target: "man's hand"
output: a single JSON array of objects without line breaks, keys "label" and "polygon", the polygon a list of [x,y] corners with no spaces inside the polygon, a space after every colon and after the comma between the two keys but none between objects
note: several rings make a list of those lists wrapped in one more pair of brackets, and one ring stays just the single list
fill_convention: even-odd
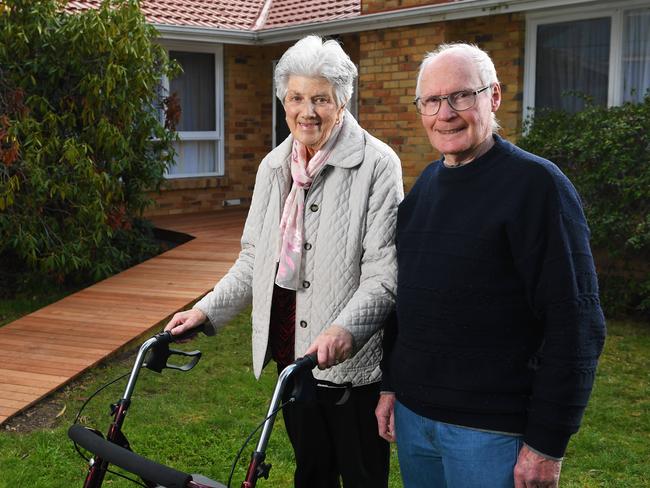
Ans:
[{"label": "man's hand", "polygon": [[524,445],[520,451],[514,471],[515,488],[557,488],[558,486],[562,461],[550,459],[544,457],[534,452]]},{"label": "man's hand", "polygon": [[198,326],[206,321],[207,317],[203,312],[197,309],[188,310],[176,313],[164,328],[165,331],[170,331],[173,336],[178,335]]},{"label": "man's hand", "polygon": [[320,334],[309,347],[304,354],[307,355],[313,353],[317,353],[318,365],[320,369],[325,369],[341,363],[350,357],[353,346],[353,338],[350,332],[342,327],[337,325],[332,325]]},{"label": "man's hand", "polygon": [[390,442],[395,442],[395,437],[394,414],[395,395],[391,393],[381,393],[377,406],[375,410],[375,415],[377,419],[379,436]]}]

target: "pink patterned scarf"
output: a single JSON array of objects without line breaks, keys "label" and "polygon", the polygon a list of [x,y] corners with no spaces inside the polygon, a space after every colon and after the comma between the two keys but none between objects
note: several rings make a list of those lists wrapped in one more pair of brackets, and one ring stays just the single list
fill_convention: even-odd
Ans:
[{"label": "pink patterned scarf", "polygon": [[304,208],[305,190],[309,189],[315,176],[319,173],[327,161],[337,140],[342,124],[335,125],[327,143],[307,162],[307,147],[294,138],[292,149],[290,166],[293,182],[290,191],[286,199],[280,225],[280,230],[282,238],[277,275],[275,281],[277,285],[283,288],[294,290],[298,289],[303,242]]}]

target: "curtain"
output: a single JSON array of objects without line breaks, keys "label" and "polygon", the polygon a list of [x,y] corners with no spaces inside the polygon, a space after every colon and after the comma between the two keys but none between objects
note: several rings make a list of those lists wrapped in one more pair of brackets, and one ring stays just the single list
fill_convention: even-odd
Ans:
[{"label": "curtain", "polygon": [[587,96],[596,104],[606,105],[608,97],[610,39],[611,19],[608,17],[578,21],[539,25],[537,33],[537,50],[535,104],[536,108],[550,108],[576,112],[584,108],[586,103],[583,96]]},{"label": "curtain", "polygon": [[[181,116],[180,121],[176,128],[178,132],[191,132],[195,131],[208,132],[216,132],[215,95],[215,59],[212,53],[199,53],[170,51],[170,57],[178,62],[183,68],[182,74],[170,81],[169,91],[178,95],[181,107]],[[189,176],[215,173],[217,157],[217,140],[185,140],[175,143],[176,154],[175,165],[168,170],[168,176]]]},{"label": "curtain", "polygon": [[626,12],[623,46],[623,101],[640,102],[650,87],[650,9],[643,9]]},{"label": "curtain", "polygon": [[180,123],[177,127],[177,131],[216,131],[215,114],[215,65],[214,55],[209,53],[192,53],[171,51],[169,56],[179,62],[183,69],[183,73],[170,81],[170,93],[176,92],[180,100],[182,113]]},{"label": "curtain", "polygon": [[168,175],[175,176],[189,176],[211,174],[215,173],[216,169],[217,149],[217,141],[207,140],[203,141],[180,141],[173,144],[177,152],[174,166],[168,170]]}]

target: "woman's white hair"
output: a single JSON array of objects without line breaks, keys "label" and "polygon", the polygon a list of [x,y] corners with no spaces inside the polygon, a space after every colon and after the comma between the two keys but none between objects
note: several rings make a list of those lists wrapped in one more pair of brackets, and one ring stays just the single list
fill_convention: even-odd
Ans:
[{"label": "woman's white hair", "polygon": [[[496,69],[492,60],[486,51],[473,44],[463,43],[442,43],[434,51],[427,53],[422,62],[419,70],[416,87],[416,97],[420,97],[420,83],[424,71],[437,57],[443,53],[456,53],[465,55],[471,59],[475,65],[482,85],[491,85],[499,82],[497,76]],[[501,128],[494,113],[492,113],[492,128],[495,133]]]},{"label": "woman's white hair", "polygon": [[357,75],[357,68],[336,40],[324,40],[320,36],[310,35],[298,41],[284,53],[276,66],[274,76],[276,87],[276,95],[284,104],[289,79],[292,75],[310,77],[321,77],[326,79],[333,87],[337,105],[340,107],[349,101],[353,92],[354,80]]}]

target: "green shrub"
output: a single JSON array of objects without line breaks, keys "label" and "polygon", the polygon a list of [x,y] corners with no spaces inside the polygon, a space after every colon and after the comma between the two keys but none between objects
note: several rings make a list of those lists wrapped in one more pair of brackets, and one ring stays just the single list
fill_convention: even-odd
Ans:
[{"label": "green shrub", "polygon": [[630,103],[610,108],[590,105],[584,111],[574,114],[558,111],[540,111],[525,124],[524,136],[518,142],[522,148],[545,157],[556,163],[572,181],[581,195],[591,230],[601,285],[601,294],[606,312],[610,315],[639,311],[646,314],[650,311],[650,214],[650,91],[641,103]]},{"label": "green shrub", "polygon": [[0,268],[0,285],[36,282],[101,279],[156,251],[146,224],[139,219],[150,201],[144,190],[158,188],[173,157],[174,128],[161,125],[159,115],[165,104],[156,90],[162,76],[172,76],[175,70],[162,47],[154,43],[156,32],[145,20],[135,0],[105,1],[100,9],[66,14],[62,0],[3,0],[0,4]]}]

